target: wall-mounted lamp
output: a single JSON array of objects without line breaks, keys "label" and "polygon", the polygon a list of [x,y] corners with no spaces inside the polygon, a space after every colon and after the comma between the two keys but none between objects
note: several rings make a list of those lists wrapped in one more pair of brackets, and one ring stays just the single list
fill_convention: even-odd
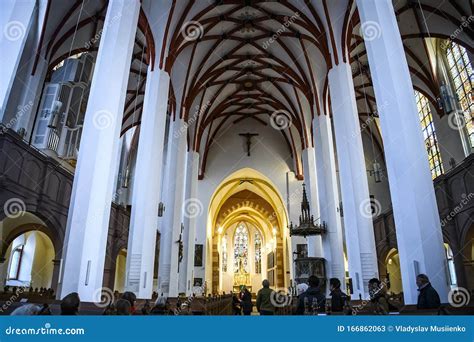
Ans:
[{"label": "wall-mounted lamp", "polygon": [[165,211],[165,207],[163,202],[160,202],[158,206],[158,217],[163,217],[164,211]]}]

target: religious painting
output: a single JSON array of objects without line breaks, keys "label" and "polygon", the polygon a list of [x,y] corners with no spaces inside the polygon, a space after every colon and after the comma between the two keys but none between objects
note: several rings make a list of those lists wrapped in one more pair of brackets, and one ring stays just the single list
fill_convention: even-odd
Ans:
[{"label": "religious painting", "polygon": [[308,257],[308,248],[307,244],[297,244],[296,246],[297,258],[304,258]]},{"label": "religious painting", "polygon": [[269,282],[271,287],[275,285],[275,271],[274,269],[267,271],[267,278]]},{"label": "religious painting", "polygon": [[201,278],[194,278],[193,285],[195,287],[202,287],[203,283],[203,279]]},{"label": "religious painting", "polygon": [[196,267],[202,267],[203,265],[203,245],[201,244],[196,244],[195,246],[194,265]]},{"label": "religious painting", "polygon": [[274,252],[270,252],[267,256],[267,268],[269,268],[269,269],[274,267],[275,265],[275,259]]}]

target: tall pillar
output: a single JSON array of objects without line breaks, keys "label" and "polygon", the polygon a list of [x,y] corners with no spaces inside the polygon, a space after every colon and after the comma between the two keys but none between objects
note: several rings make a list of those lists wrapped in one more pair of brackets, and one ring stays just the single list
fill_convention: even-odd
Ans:
[{"label": "tall pillar", "polygon": [[186,154],[187,134],[187,128],[183,119],[176,119],[170,123],[170,132],[168,142],[168,157],[166,175],[165,179],[164,202],[166,207],[165,214],[161,231],[159,265],[158,284],[159,293],[175,298],[178,294],[178,271],[181,272],[183,267],[184,257],[181,263],[178,263],[179,253],[179,241],[181,232],[183,202],[184,195]]},{"label": "tall pillar", "polygon": [[57,291],[59,278],[60,264],[60,259],[54,259],[53,261],[52,259],[53,267],[52,278],[50,287],[55,291],[55,294]]},{"label": "tall pillar", "polygon": [[82,301],[97,301],[100,297],[100,290],[102,283],[114,177],[116,170],[120,131],[134,43],[140,7],[140,0],[111,0],[109,3],[98,53],[87,108],[69,210],[66,234],[64,242],[62,274],[59,293],[61,298],[71,292],[78,292]]},{"label": "tall pillar", "polygon": [[6,106],[10,93],[19,65],[31,26],[34,19],[34,14],[36,6],[36,1],[32,0],[27,0],[11,1],[2,1],[2,9],[0,12],[0,49],[1,53],[0,68],[0,122],[4,119]]},{"label": "tall pillar", "polygon": [[447,271],[441,227],[427,153],[419,121],[410,74],[392,2],[388,0],[357,0],[358,7],[363,27],[371,25],[379,30],[379,35],[365,37],[365,41],[381,125],[392,202],[395,222],[405,304],[417,303],[416,273],[424,273],[429,276],[433,285],[440,295],[442,301],[446,303],[448,290]]},{"label": "tall pillar", "polygon": [[[304,177],[304,181],[308,198],[310,205],[311,215],[313,215],[315,222],[319,222],[317,220],[320,216],[318,193],[317,175],[315,155],[315,149],[312,147],[307,147],[302,152],[302,158]],[[308,248],[308,257],[324,257],[322,239],[321,235],[307,236]]]},{"label": "tall pillar", "polygon": [[188,295],[192,294],[193,287],[194,269],[195,234],[196,232],[197,218],[203,214],[203,207],[197,198],[198,177],[199,169],[199,153],[194,151],[188,152],[186,181],[187,181],[186,188],[185,204],[183,209],[184,217],[184,230],[183,234],[184,248],[184,254],[183,261],[180,267],[182,267],[182,272],[180,272],[179,287],[179,292],[184,292]]},{"label": "tall pillar", "polygon": [[143,110],[141,120],[135,172],[133,182],[132,205],[127,254],[125,287],[127,291],[132,291],[140,298],[150,299],[153,291],[153,272],[155,257],[159,198],[160,196],[163,150],[165,133],[169,84],[169,76],[166,72],[159,70],[154,71],[149,67],[146,84]]},{"label": "tall pillar", "polygon": [[370,214],[370,202],[367,175],[355,94],[350,64],[340,63],[331,69],[328,76],[336,140],[337,155],[339,163],[339,175],[344,214],[344,224],[350,276],[353,283],[353,291],[356,298],[360,295],[364,298],[368,298],[368,291],[367,286],[370,279],[378,276],[377,259],[372,218]]},{"label": "tall pillar", "polygon": [[328,266],[328,276],[337,278],[341,281],[343,289],[345,289],[345,276],[342,227],[340,215],[338,208],[340,202],[338,188],[331,122],[330,118],[325,115],[320,115],[313,120],[313,128],[316,151],[316,160],[318,183],[321,219],[327,223],[327,233],[323,240],[323,245]]}]

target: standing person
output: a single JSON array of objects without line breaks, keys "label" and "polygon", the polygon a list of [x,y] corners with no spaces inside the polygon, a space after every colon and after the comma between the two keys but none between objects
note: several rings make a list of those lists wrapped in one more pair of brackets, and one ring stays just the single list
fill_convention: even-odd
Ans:
[{"label": "standing person", "polygon": [[436,290],[432,286],[427,275],[423,274],[419,274],[416,279],[416,284],[418,288],[419,294],[417,304],[417,309],[438,309],[441,305],[440,298]]},{"label": "standing person", "polygon": [[339,279],[335,278],[331,278],[329,282],[330,289],[331,303],[331,311],[334,312],[342,312],[344,311],[344,307],[348,299],[348,296],[340,289],[341,285],[341,283]]},{"label": "standing person", "polygon": [[252,296],[249,290],[244,286],[242,290],[240,299],[241,301],[241,307],[244,315],[250,315],[252,311],[253,306],[252,301]]},{"label": "standing person", "polygon": [[136,313],[136,306],[135,308],[136,300],[137,297],[136,297],[135,293],[129,291],[125,292],[124,292],[121,298],[122,299],[127,300],[130,304],[130,314],[132,314],[132,315]]},{"label": "standing person", "polygon": [[273,304],[271,299],[274,291],[269,287],[270,285],[269,281],[266,278],[262,283],[263,288],[259,290],[257,294],[256,305],[260,315],[274,315],[275,308]]},{"label": "standing person", "polygon": [[385,315],[389,313],[389,306],[386,291],[384,286],[379,279],[373,278],[369,280],[368,286],[370,298],[371,308],[374,314]]},{"label": "standing person", "polygon": [[78,293],[74,292],[72,292],[64,297],[62,300],[60,305],[61,309],[61,315],[77,315],[79,311],[80,301],[80,299]]},{"label": "standing person", "polygon": [[119,299],[115,304],[116,311],[116,315],[130,315],[131,311],[131,305],[129,301],[125,299]]},{"label": "standing person", "polygon": [[315,310],[320,312],[324,312],[325,308],[325,303],[326,299],[324,294],[321,291],[320,286],[320,282],[318,276],[313,275],[308,278],[308,284],[309,286],[307,290],[298,297],[298,304],[297,309],[295,315],[305,315],[305,302],[312,309],[310,310]]},{"label": "standing person", "polygon": [[238,298],[237,294],[233,293],[232,298],[232,302],[233,314],[236,315],[241,315],[240,299]]}]

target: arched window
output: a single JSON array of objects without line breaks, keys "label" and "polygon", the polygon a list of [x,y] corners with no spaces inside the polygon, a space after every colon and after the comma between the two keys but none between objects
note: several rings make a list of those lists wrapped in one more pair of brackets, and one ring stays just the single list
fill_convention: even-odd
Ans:
[{"label": "arched window", "polygon": [[420,118],[421,126],[422,131],[423,129],[423,139],[425,140],[426,150],[428,153],[428,160],[430,164],[431,175],[434,179],[443,173],[443,164],[441,161],[441,155],[439,152],[438,140],[436,137],[436,133],[433,122],[433,117],[431,113],[430,104],[427,98],[420,92],[415,90],[416,107],[418,108],[418,114]]},{"label": "arched window", "polygon": [[222,241],[222,270],[223,272],[227,272],[227,240],[226,236],[223,236]]},{"label": "arched window", "polygon": [[247,273],[249,273],[248,268],[248,245],[249,237],[247,228],[244,224],[240,224],[236,229],[234,239],[234,273],[238,273],[240,271]]},{"label": "arched window", "polygon": [[448,267],[450,279],[450,283],[453,287],[457,285],[457,280],[454,263],[454,258],[453,253],[449,245],[445,243],[445,248],[446,256]]},{"label": "arched window", "polygon": [[12,251],[10,264],[8,272],[8,280],[18,280],[19,278],[20,271],[24,245],[19,245],[21,246],[18,246]]},{"label": "arched window", "polygon": [[474,104],[473,81],[473,72],[471,64],[465,48],[451,41],[447,47],[446,55],[450,74],[454,85],[454,89],[459,101],[459,103],[464,115],[465,125],[470,142],[471,147],[474,147],[474,124],[473,120],[474,116]]},{"label": "arched window", "polygon": [[417,91],[415,91],[415,96],[424,139],[428,155],[429,164],[433,179],[437,177],[443,173],[443,169],[442,162],[436,135],[435,128],[433,122],[432,115],[428,99],[424,95]]},{"label": "arched window", "polygon": [[261,274],[262,263],[261,256],[261,251],[262,241],[259,232],[256,232],[255,235],[255,273],[257,274]]}]

